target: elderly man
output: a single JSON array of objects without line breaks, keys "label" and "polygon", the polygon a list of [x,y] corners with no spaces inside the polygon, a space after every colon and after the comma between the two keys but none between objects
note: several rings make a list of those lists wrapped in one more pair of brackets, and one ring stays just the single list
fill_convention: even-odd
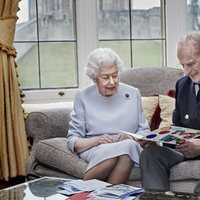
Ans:
[{"label": "elderly man", "polygon": [[[200,92],[199,88],[200,80],[200,34],[196,33],[191,33],[193,34],[188,34],[185,38],[178,43],[177,56],[185,72],[186,76],[177,81],[176,86],[176,98],[175,109],[173,113],[172,119],[175,126],[180,126],[200,130]],[[155,189],[165,191],[170,190],[169,182],[169,178],[170,168],[179,163],[185,160],[190,159],[200,159],[200,139],[192,139],[182,144],[177,145],[177,150],[171,149],[167,147],[156,146],[150,147],[144,150],[140,158],[141,170],[141,174],[143,179],[142,184],[145,189]],[[195,186],[194,192],[200,193],[200,182]]]}]

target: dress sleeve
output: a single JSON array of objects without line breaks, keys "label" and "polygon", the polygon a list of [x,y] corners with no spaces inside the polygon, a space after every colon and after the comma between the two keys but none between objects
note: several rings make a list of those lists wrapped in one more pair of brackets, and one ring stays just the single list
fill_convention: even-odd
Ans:
[{"label": "dress sleeve", "polygon": [[75,141],[79,138],[84,138],[86,133],[85,113],[85,108],[83,100],[83,96],[81,92],[79,91],[76,95],[74,102],[74,106],[70,116],[69,128],[67,138],[68,146],[71,151],[75,153],[74,146]]},{"label": "dress sleeve", "polygon": [[138,102],[138,116],[139,120],[137,121],[139,121],[138,126],[138,131],[135,133],[143,135],[148,132],[150,132],[150,128],[149,127],[148,122],[145,117],[142,104],[141,95],[139,89],[138,92],[137,98]]}]

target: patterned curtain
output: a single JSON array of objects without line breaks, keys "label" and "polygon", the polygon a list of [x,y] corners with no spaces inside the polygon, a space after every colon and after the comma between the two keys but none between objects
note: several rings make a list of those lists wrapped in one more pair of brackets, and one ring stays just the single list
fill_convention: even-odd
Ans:
[{"label": "patterned curtain", "polygon": [[25,175],[25,165],[28,154],[28,148],[24,122],[23,111],[21,104],[20,90],[18,84],[16,72],[16,62],[15,64],[16,51],[13,45],[14,36],[17,17],[18,6],[19,0],[0,0],[0,179],[8,180],[13,177]]}]

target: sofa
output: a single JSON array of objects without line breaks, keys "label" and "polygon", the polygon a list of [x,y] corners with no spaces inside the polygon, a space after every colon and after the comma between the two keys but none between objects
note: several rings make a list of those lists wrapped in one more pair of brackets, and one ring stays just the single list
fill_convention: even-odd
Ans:
[{"label": "sofa", "polygon": [[[70,119],[70,113],[73,107],[63,103],[58,103],[51,106],[40,105],[36,110],[29,110],[29,113],[25,120],[25,126],[30,141],[31,149],[29,157],[27,161],[26,170],[27,179],[30,180],[41,177],[46,176],[60,177],[64,178],[79,179],[83,178],[84,172],[87,166],[87,163],[69,150],[67,146],[67,141],[68,123]],[[169,96],[169,91],[174,91],[175,81],[184,75],[182,70],[168,67],[155,67],[153,68],[133,68],[123,71],[120,75],[120,81],[138,88],[141,93],[144,112],[152,131],[160,126],[169,126],[171,123],[171,114],[174,108],[174,100],[173,95]],[[200,161],[186,161],[171,168],[170,177],[170,186],[172,191],[185,192],[192,192],[195,184],[200,177]],[[138,186],[141,186],[140,167],[133,167],[127,184]]]}]

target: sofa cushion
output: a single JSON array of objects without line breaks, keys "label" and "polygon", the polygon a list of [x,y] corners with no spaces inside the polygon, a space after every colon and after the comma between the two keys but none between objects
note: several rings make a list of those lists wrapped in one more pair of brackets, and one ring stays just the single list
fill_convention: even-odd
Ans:
[{"label": "sofa cushion", "polygon": [[161,121],[160,114],[161,110],[159,104],[158,105],[155,110],[151,120],[150,129],[152,131],[158,129]]},{"label": "sofa cushion", "polygon": [[[43,165],[46,166],[51,169],[55,169],[59,171],[64,172],[73,176],[77,178],[83,178],[83,176],[87,166],[87,163],[69,150],[67,146],[67,139],[65,138],[54,138],[46,140],[42,140],[37,144],[36,149],[35,156],[37,161]],[[140,168],[138,167],[133,167],[130,174],[129,179],[130,180],[140,180]]]},{"label": "sofa cushion", "polygon": [[160,122],[159,128],[165,127],[166,126],[170,126],[172,123],[172,113],[175,107],[175,99],[166,95],[159,95],[159,106],[161,110],[160,114],[161,120],[161,124]]},{"label": "sofa cushion", "polygon": [[149,97],[142,97],[142,104],[144,112],[144,114],[149,124],[149,126],[150,126],[152,119],[153,116],[156,108],[158,105],[158,96],[151,96]]},{"label": "sofa cushion", "polygon": [[170,89],[167,94],[169,96],[175,98],[176,92],[174,89]]},{"label": "sofa cushion", "polygon": [[41,163],[49,167],[72,175],[75,177],[79,178],[83,178],[83,176],[87,166],[87,163],[83,160],[81,159],[75,154],[70,151],[67,146],[67,139],[65,138],[51,138],[53,139],[42,140],[37,144],[36,149],[35,156],[36,154],[36,160],[37,160]]},{"label": "sofa cushion", "polygon": [[200,160],[187,160],[189,161],[185,161],[177,165],[173,166],[170,170],[170,181],[187,180],[197,179],[196,180],[200,179]]},{"label": "sofa cushion", "polygon": [[[174,108],[175,104],[174,100],[167,97],[171,97],[175,98],[175,90],[173,89],[169,89],[168,93],[167,91],[167,96],[165,95],[160,95],[162,94],[156,95],[152,95],[158,97],[158,103],[151,118],[150,125],[150,130],[152,131],[164,126],[168,126],[171,125],[171,115]],[[173,105],[170,105],[170,107],[168,107],[168,104],[171,102],[171,100]],[[162,120],[164,120],[165,121],[161,123]],[[151,107],[153,106],[151,105],[150,105]],[[165,104],[166,102],[166,106]],[[172,108],[172,112],[171,110]],[[145,109],[144,110],[145,112]]]},{"label": "sofa cushion", "polygon": [[128,181],[129,180],[130,181],[141,180],[140,169],[140,167],[132,167],[132,169],[130,173]]},{"label": "sofa cushion", "polygon": [[51,168],[48,166],[41,164],[43,163],[38,163],[36,159],[35,162],[36,160],[35,164],[36,163],[34,167],[34,169],[31,174],[28,174],[27,177],[28,180],[32,180],[36,178],[37,176],[37,178],[47,176],[55,177],[59,177],[69,179],[75,179],[74,175],[68,174],[62,171],[57,169],[55,171],[55,168]]}]

